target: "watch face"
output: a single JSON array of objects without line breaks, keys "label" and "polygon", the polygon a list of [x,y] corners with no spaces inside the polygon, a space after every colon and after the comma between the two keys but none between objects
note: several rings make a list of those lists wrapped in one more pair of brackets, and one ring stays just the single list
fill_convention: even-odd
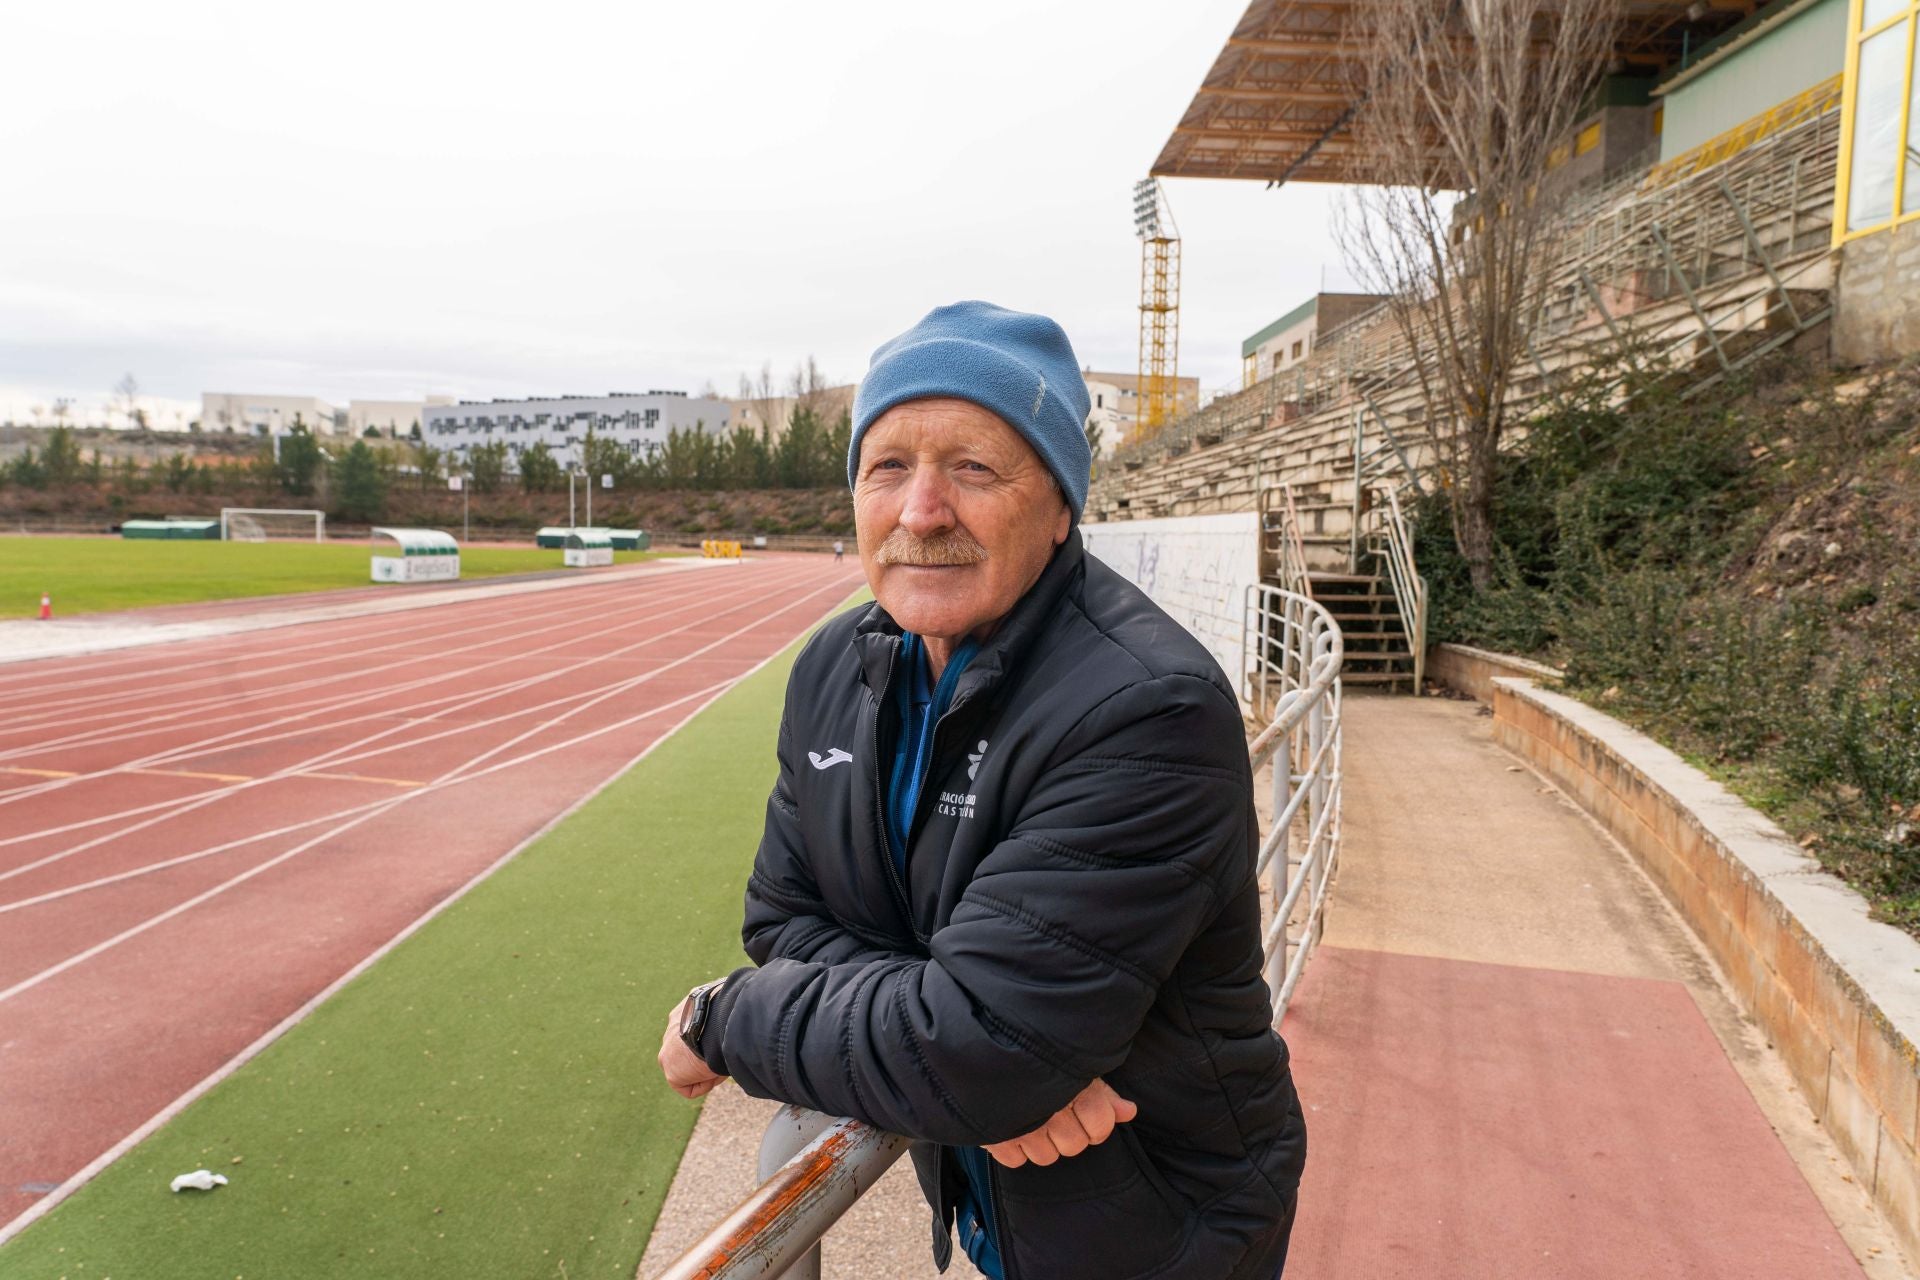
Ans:
[{"label": "watch face", "polygon": [[719,984],[715,982],[702,985],[690,993],[683,1014],[680,1030],[681,1037],[691,1047],[697,1048],[698,1041],[703,1031],[713,993]]}]

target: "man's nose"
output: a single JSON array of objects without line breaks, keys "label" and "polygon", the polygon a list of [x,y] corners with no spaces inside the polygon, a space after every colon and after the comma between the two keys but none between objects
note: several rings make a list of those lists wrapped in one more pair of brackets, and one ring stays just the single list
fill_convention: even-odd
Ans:
[{"label": "man's nose", "polygon": [[952,506],[950,482],[940,467],[922,465],[915,468],[909,481],[898,523],[914,536],[924,538],[948,531],[956,525],[957,519]]}]

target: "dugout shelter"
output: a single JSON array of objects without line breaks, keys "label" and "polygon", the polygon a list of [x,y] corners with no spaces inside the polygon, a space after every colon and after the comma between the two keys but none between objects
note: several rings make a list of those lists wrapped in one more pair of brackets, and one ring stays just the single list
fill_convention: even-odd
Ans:
[{"label": "dugout shelter", "polygon": [[170,519],[166,520],[131,520],[121,523],[121,533],[124,540],[217,540],[220,535],[219,521],[207,519]]},{"label": "dugout shelter", "polygon": [[459,578],[459,552],[457,542],[450,534],[435,529],[374,527],[371,532],[374,543],[370,577],[376,582],[452,581]]},{"label": "dugout shelter", "polygon": [[612,565],[614,548],[610,531],[602,529],[568,529],[563,548],[563,563],[568,567],[596,567]]}]

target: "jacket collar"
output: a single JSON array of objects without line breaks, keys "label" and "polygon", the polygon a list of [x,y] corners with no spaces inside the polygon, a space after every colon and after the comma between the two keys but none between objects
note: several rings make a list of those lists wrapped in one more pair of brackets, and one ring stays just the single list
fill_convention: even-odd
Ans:
[{"label": "jacket collar", "polygon": [[[1061,602],[1076,590],[1084,574],[1084,550],[1077,526],[1059,547],[1034,584],[986,640],[958,682],[951,706],[957,708],[1003,683],[1050,626]],[[884,692],[900,644],[901,628],[876,601],[856,625],[853,644],[861,665],[862,680],[877,698]]]}]

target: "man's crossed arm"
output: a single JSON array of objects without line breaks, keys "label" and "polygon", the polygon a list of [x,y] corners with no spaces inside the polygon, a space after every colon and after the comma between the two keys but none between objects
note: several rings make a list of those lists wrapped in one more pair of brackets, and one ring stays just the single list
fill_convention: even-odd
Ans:
[{"label": "man's crossed arm", "polygon": [[[1076,1155],[1109,1139],[1117,1125],[1136,1118],[1137,1105],[1114,1092],[1103,1079],[1095,1079],[1044,1124],[1026,1134],[983,1148],[1001,1165],[1012,1168],[1028,1163],[1045,1166]],[[704,1096],[726,1078],[714,1072],[684,1041],[681,1034],[689,996],[669,1013],[657,1060],[670,1086],[687,1099]]]}]

